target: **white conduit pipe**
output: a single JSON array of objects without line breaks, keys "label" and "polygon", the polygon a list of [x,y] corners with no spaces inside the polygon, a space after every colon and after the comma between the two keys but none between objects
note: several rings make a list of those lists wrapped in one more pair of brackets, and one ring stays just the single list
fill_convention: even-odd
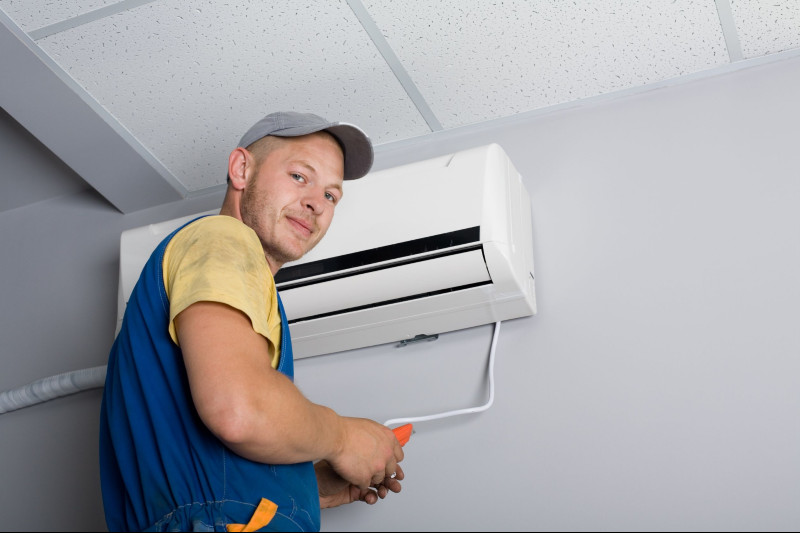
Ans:
[{"label": "white conduit pipe", "polygon": [[[41,379],[22,387],[0,393],[0,414],[2,414],[87,390],[104,387],[107,368],[105,364],[100,366],[64,373]],[[425,421],[441,418],[485,411],[494,403],[494,365],[496,346],[501,322],[496,322],[491,344],[489,358],[489,382],[490,388],[488,402],[482,406],[417,417],[388,420],[384,425],[388,426],[403,423]]]},{"label": "white conduit pipe", "polygon": [[41,379],[19,388],[0,393],[0,415],[9,412],[87,390],[104,387],[107,365],[102,365],[95,367],[68,372]]},{"label": "white conduit pipe", "polygon": [[461,415],[481,412],[490,408],[494,402],[495,392],[494,370],[496,347],[500,329],[501,321],[495,323],[489,354],[489,375],[488,379],[489,385],[489,397],[486,403],[480,406],[455,410],[429,415],[404,418],[397,418],[386,421],[384,425],[388,427],[390,426],[415,422],[421,422]]}]

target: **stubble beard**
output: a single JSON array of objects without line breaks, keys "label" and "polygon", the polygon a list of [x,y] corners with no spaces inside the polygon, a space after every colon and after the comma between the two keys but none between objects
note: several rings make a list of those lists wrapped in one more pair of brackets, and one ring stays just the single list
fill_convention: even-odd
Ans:
[{"label": "stubble beard", "polygon": [[245,190],[242,197],[241,214],[243,223],[252,229],[257,235],[266,256],[281,265],[301,258],[304,252],[298,253],[290,247],[282,244],[276,236],[277,225],[282,217],[274,208],[267,203],[255,186]]}]

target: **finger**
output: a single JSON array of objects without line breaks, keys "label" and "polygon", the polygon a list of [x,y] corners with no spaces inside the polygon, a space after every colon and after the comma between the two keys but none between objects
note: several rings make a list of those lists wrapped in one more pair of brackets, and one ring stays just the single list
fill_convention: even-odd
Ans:
[{"label": "finger", "polygon": [[399,442],[400,441],[395,440],[394,453],[394,457],[397,463],[403,460],[404,456],[404,452],[402,447]]},{"label": "finger", "polygon": [[378,500],[376,492],[372,490],[366,490],[362,491],[360,496],[359,499],[370,505],[374,505]]},{"label": "finger", "polygon": [[374,489],[383,486],[389,490],[396,493],[401,491],[401,485],[399,482],[404,479],[405,475],[403,469],[397,464],[397,471],[392,473],[392,475],[386,477],[381,483],[377,485],[373,485]]},{"label": "finger", "polygon": [[395,479],[390,479],[385,481],[382,487],[384,487],[389,491],[396,493],[398,493],[401,491],[402,487],[401,483]]}]

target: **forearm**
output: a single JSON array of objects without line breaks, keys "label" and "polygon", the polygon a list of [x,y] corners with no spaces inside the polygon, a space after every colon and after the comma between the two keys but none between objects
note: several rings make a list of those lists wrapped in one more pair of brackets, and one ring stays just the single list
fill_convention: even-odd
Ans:
[{"label": "forearm", "polygon": [[183,353],[194,405],[203,423],[234,452],[254,461],[276,464],[285,464],[326,459],[340,476],[363,490],[395,471],[397,462],[402,461],[402,450],[392,431],[376,422],[360,418],[341,417],[332,410],[308,401],[288,378],[269,365],[273,349],[266,339],[253,331],[249,322],[241,313],[223,304],[201,302],[192,305],[176,317],[176,330]]},{"label": "forearm", "polygon": [[218,394],[207,395],[212,404],[195,400],[195,404],[205,424],[234,452],[254,461],[275,464],[282,464],[321,460],[326,460],[339,475],[362,490],[396,471],[398,461],[402,460],[402,450],[392,431],[372,420],[339,416],[333,410],[313,403],[304,397],[291,381],[270,367],[266,374],[256,373],[245,378],[233,393],[225,394],[217,387]]},{"label": "forearm", "polygon": [[276,464],[285,464],[329,458],[335,456],[342,442],[343,420],[331,409],[314,403],[305,398],[292,382],[276,371],[270,371],[267,378],[258,385],[250,388],[250,394],[238,390],[239,400],[221,399],[227,406],[213,414],[206,415],[204,421],[223,443],[236,453],[253,461]]}]

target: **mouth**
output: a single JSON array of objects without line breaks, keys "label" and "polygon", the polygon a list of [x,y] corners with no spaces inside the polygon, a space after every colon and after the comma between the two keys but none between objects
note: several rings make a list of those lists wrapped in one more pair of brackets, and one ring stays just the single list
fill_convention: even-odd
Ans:
[{"label": "mouth", "polygon": [[287,217],[287,219],[293,227],[297,229],[300,233],[304,235],[309,236],[313,233],[313,223],[309,221],[303,219],[292,217]]}]

